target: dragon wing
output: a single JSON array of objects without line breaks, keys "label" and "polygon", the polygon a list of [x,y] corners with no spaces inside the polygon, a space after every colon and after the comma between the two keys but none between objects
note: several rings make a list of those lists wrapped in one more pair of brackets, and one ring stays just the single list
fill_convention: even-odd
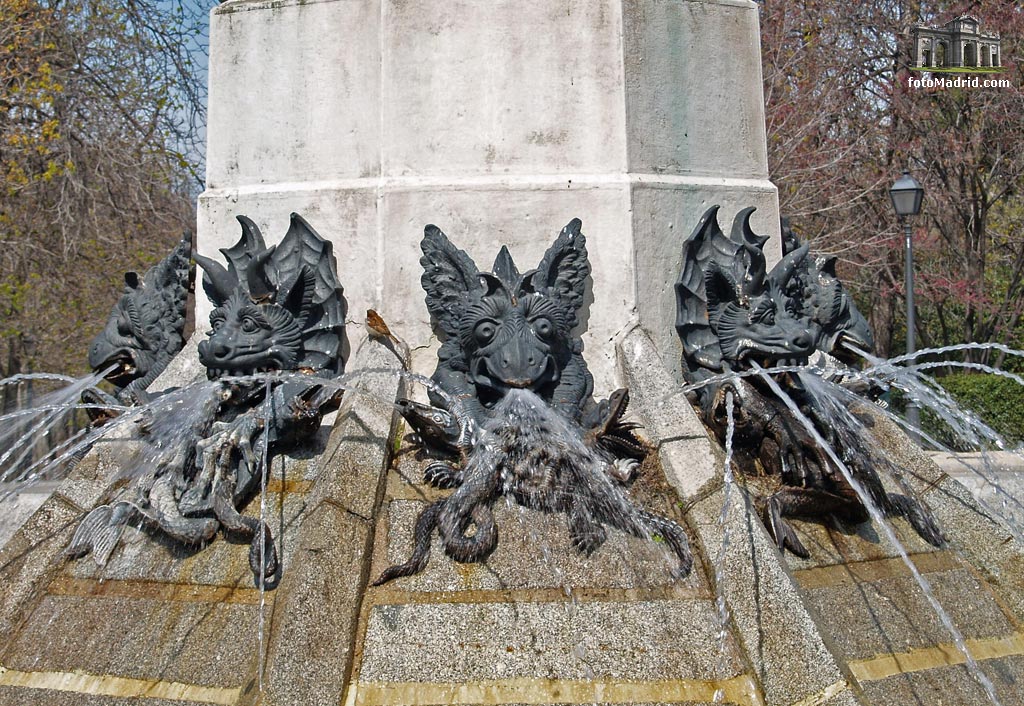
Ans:
[{"label": "dragon wing", "polygon": [[557,239],[546,252],[536,270],[524,276],[524,280],[529,282],[537,292],[541,292],[565,304],[570,312],[569,327],[574,328],[577,323],[577,310],[582,306],[585,288],[585,281],[591,271],[585,238],[581,231],[582,223],[580,219],[574,217],[561,231]]},{"label": "dragon wing", "polygon": [[683,243],[683,266],[675,285],[677,307],[676,330],[683,343],[685,358],[692,365],[717,371],[722,369],[722,355],[718,340],[710,325],[706,276],[710,262],[717,263],[736,253],[736,246],[725,237],[717,223],[718,205],[711,207],[704,213],[695,229]]},{"label": "dragon wing", "polygon": [[[278,292],[289,293],[296,289],[296,284],[301,277],[307,283],[299,289],[307,292],[312,284],[311,296],[303,328],[304,366],[319,370],[332,367],[339,373],[344,367],[339,355],[347,308],[343,295],[343,288],[338,278],[332,242],[324,239],[299,214],[291,213],[289,228],[281,242],[273,251],[265,271]],[[289,281],[282,281],[285,273],[290,273]]]},{"label": "dragon wing", "polygon": [[424,269],[421,284],[426,294],[426,303],[428,310],[449,339],[457,339],[459,334],[459,323],[463,312],[469,304],[472,294],[481,288],[479,269],[471,258],[463,251],[453,245],[445,234],[435,225],[426,225],[420,247],[423,253],[420,262]]}]

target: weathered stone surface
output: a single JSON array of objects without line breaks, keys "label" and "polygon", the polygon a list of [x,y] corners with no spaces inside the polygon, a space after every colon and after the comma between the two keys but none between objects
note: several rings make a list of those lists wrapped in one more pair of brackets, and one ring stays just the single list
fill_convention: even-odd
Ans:
[{"label": "weathered stone surface", "polygon": [[[679,592],[689,595],[708,595],[707,584],[699,568],[682,581],[673,580],[670,572],[678,560],[659,544],[634,538],[612,529],[607,542],[589,558],[581,555],[570,545],[565,516],[546,514],[499,502],[495,507],[495,521],[499,528],[499,547],[485,562],[465,564],[452,561],[436,545],[426,569],[419,574],[394,582],[397,589],[416,592],[498,590],[547,588],[571,593],[575,589],[599,588],[636,589],[661,589],[668,593]],[[424,503],[408,500],[394,500],[389,504],[386,566],[406,561],[412,550],[412,529]],[[375,575],[385,568],[383,564],[375,568]]]},{"label": "weathered stone surface", "polygon": [[255,606],[230,603],[171,602],[124,597],[98,598],[91,596],[45,596],[2,655],[4,667],[26,671],[82,671],[92,674],[111,674],[133,678],[152,679],[221,687],[239,686],[256,652],[257,610]]},{"label": "weathered stone surface", "polygon": [[713,601],[705,600],[620,603],[592,602],[451,604],[400,604],[375,606],[368,621],[359,680],[378,682],[456,682],[540,675],[553,679],[623,678],[642,680],[681,678],[710,679],[733,675],[739,667],[733,654],[724,671],[719,667]]},{"label": "weathered stone surface", "polygon": [[[60,567],[64,550],[82,514],[61,498],[52,495],[25,523],[0,550],[0,635],[12,635],[24,612],[30,609],[41,588]],[[0,665],[5,649],[0,644]]]},{"label": "weathered stone surface", "polygon": [[[913,577],[908,574],[868,582],[846,583],[804,589],[804,595],[819,617],[819,625],[846,660],[863,659],[879,654],[904,652],[912,649],[952,642],[952,637],[928,603]],[[1000,638],[1011,634],[1015,628],[1000,608],[987,586],[967,569],[923,573],[935,597],[965,638]]]},{"label": "weathered stone surface", "polygon": [[[631,409],[640,417],[648,434],[663,444],[671,440],[696,438],[705,439],[708,431],[681,390],[675,375],[669,372],[649,335],[641,327],[637,326],[629,330],[617,343],[617,353],[623,379],[629,381]],[[670,368],[680,368],[681,361],[679,357]]]},{"label": "weathered stone surface", "polygon": [[[396,424],[393,402],[401,387],[400,378],[391,372],[349,377],[367,394],[347,393],[325,451],[318,460],[320,473],[307,499],[310,508],[294,541],[294,560],[277,595],[267,655],[265,692],[261,696],[260,704],[337,705],[353,658],[361,600],[367,584],[374,525],[372,518],[391,450]],[[402,362],[383,344],[368,339],[359,344],[347,370],[401,370]]]},{"label": "weathered stone surface", "polygon": [[[777,550],[764,529],[747,495],[741,487],[732,487],[727,522],[719,525],[725,490],[720,489],[692,506],[689,517],[709,561],[715,561],[726,531],[730,542],[722,558],[722,572],[726,579],[722,588],[742,646],[764,691],[766,704],[791,704],[812,696],[846,680],[846,676],[835,655],[827,645],[814,618],[804,606],[799,590],[781,561]],[[838,703],[854,701],[852,694],[844,691]]]},{"label": "weathered stone surface", "polygon": [[891,452],[893,460],[906,470],[921,497],[930,508],[952,547],[956,548],[968,562],[977,567],[1018,617],[1024,619],[1024,546],[1002,519],[980,507],[965,487],[944,473],[892,423],[876,414],[873,433],[882,445]]},{"label": "weathered stone surface", "polygon": [[138,459],[141,446],[138,442],[130,440],[133,424],[129,422],[111,429],[109,433],[95,443],[84,458],[77,464],[68,476],[60,485],[55,493],[75,506],[87,511],[106,498],[114,482],[126,469],[131,467]]},{"label": "weathered stone surface", "polygon": [[[207,320],[196,320],[196,330],[186,342],[181,351],[146,390],[150,392],[157,392],[179,387],[183,387],[195,382],[206,379],[206,368],[199,361],[197,351],[198,343],[207,338],[208,324]],[[205,300],[205,294],[198,295]]]},{"label": "weathered stone surface", "polygon": [[[125,704],[138,704],[139,700],[116,696],[94,695],[65,691],[19,688],[0,686],[0,706],[39,706],[42,702],[49,706],[125,706]],[[209,706],[209,702],[201,702],[145,698],[145,706]]]},{"label": "weathered stone surface", "polygon": [[[874,704],[921,704],[949,706],[974,706],[991,703],[985,691],[964,666],[960,665],[896,675],[881,680],[865,682],[861,685],[866,697]],[[1015,656],[981,662],[981,669],[992,679],[997,697],[1003,706],[1021,706],[1024,702],[1024,691],[1019,687],[1024,681],[1024,656]]]},{"label": "weathered stone surface", "polygon": [[370,523],[328,503],[322,503],[306,518],[298,540],[296,559],[277,598],[268,651],[264,704],[336,705],[339,701],[352,653],[361,594],[366,584],[366,557],[371,529]]},{"label": "weathered stone surface", "polygon": [[28,519],[46,500],[52,494],[59,484],[54,482],[40,482],[17,492],[12,488],[0,483],[0,496],[5,496],[7,492],[14,492],[12,496],[0,500],[0,549],[5,545]]},{"label": "weathered stone surface", "polygon": [[622,338],[617,347],[622,377],[630,389],[631,409],[640,419],[649,438],[656,440],[661,465],[672,487],[687,501],[698,497],[712,486],[721,474],[724,458],[718,445],[710,441],[707,431],[685,396],[681,393],[675,376],[668,373],[656,348],[648,335],[639,327],[635,327]]},{"label": "weathered stone surface", "polygon": [[[390,440],[397,430],[398,422],[393,402],[404,388],[399,373],[403,368],[402,362],[391,349],[373,339],[364,339],[348,364],[346,378],[356,390],[346,392],[332,433],[323,454],[317,462],[321,468],[321,475],[310,494],[309,501],[311,508],[326,500],[367,521],[372,516],[377,499],[377,490],[390,454]],[[370,371],[363,375],[358,371]]]}]

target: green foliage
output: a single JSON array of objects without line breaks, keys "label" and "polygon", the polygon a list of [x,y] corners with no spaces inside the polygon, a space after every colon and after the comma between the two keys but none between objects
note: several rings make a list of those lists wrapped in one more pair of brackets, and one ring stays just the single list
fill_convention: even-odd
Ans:
[{"label": "green foliage", "polygon": [[[971,411],[998,433],[1013,447],[1024,441],[1024,388],[1012,379],[992,374],[956,373],[937,378],[937,382],[953,397],[962,409]],[[926,432],[939,438],[945,445],[961,450],[972,450],[953,438],[952,432],[933,415],[927,412],[921,417]]]}]

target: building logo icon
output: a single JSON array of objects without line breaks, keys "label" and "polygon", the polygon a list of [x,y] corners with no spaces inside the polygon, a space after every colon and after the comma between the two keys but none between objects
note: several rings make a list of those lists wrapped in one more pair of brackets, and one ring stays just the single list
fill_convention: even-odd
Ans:
[{"label": "building logo icon", "polygon": [[962,15],[938,27],[915,25],[911,31],[913,45],[910,70],[937,72],[980,73],[998,72],[1002,70],[1000,37],[998,32],[982,32],[978,18],[970,15]]}]

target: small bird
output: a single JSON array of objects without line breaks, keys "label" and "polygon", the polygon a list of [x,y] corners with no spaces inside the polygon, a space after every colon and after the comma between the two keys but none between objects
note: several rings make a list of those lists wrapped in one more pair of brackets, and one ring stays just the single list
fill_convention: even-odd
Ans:
[{"label": "small bird", "polygon": [[392,333],[382,317],[374,309],[368,309],[366,315],[366,327],[370,338],[379,341],[396,356],[404,368],[408,368],[409,347]]},{"label": "small bird", "polygon": [[398,340],[391,332],[383,318],[374,309],[368,309],[366,313],[366,325],[370,335],[376,338],[381,338],[392,341],[397,344]]}]

